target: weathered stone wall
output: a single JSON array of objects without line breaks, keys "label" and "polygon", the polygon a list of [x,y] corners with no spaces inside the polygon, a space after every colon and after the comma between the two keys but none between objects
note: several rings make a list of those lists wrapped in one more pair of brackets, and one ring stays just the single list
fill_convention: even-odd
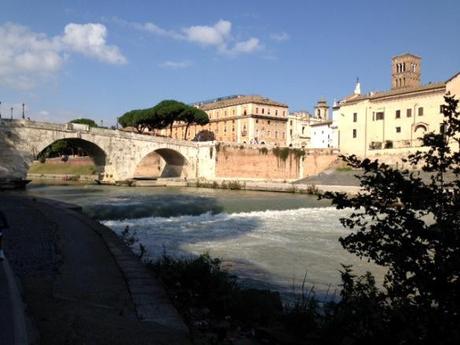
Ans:
[{"label": "weathered stone wall", "polygon": [[338,155],[328,150],[318,150],[318,152],[311,153],[304,156],[303,169],[302,175],[298,178],[306,177],[318,174],[331,167],[338,159]]},{"label": "weathered stone wall", "polygon": [[251,148],[244,146],[239,147],[235,146],[221,146],[217,152],[216,173],[216,177],[227,178],[238,178],[276,180],[293,180],[316,174],[326,169],[337,159],[337,155],[330,150],[321,150],[309,152],[303,157],[296,154],[294,150],[290,150],[288,156],[284,159],[278,155],[274,154],[272,148]]}]

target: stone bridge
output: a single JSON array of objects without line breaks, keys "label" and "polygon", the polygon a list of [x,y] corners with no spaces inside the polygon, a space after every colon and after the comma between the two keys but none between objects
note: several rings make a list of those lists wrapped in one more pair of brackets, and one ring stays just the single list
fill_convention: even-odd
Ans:
[{"label": "stone bridge", "polygon": [[161,176],[178,176],[191,179],[200,178],[209,178],[215,176],[216,155],[215,148],[213,143],[183,141],[166,138],[108,129],[96,128],[90,128],[86,125],[72,124],[60,124],[21,120],[0,119],[0,178],[25,178],[30,165],[42,151],[58,140],[74,140],[90,154],[101,171],[101,180],[108,182],[125,180],[135,177],[136,173],[140,166],[145,166],[154,155],[161,162],[157,169],[162,170]]}]

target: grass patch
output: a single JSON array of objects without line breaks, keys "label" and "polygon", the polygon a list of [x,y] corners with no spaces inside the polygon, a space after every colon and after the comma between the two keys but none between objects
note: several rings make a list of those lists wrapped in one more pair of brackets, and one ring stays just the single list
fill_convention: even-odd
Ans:
[{"label": "grass patch", "polygon": [[97,167],[94,165],[82,165],[60,164],[38,163],[34,163],[29,169],[28,173],[39,174],[55,174],[78,175],[92,175],[97,174]]},{"label": "grass patch", "polygon": [[345,167],[340,167],[336,168],[336,171],[339,172],[345,172],[352,171],[352,168],[348,166],[343,166]]}]

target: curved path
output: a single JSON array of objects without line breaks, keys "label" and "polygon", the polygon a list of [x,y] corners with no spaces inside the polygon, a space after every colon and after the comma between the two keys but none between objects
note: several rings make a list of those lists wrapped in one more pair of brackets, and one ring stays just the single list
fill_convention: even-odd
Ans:
[{"label": "curved path", "polygon": [[41,344],[115,344],[189,344],[187,328],[167,298],[160,284],[130,252],[110,230],[62,204],[40,199],[36,200],[15,194],[0,195],[0,210],[6,214],[10,227],[4,234],[6,254],[23,287],[23,298],[27,307],[26,314],[32,321],[28,332]]}]

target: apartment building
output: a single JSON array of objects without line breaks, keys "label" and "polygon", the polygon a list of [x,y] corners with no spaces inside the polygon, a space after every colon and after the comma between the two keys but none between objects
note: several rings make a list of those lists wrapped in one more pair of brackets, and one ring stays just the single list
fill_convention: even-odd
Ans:
[{"label": "apartment building", "polygon": [[[288,107],[287,105],[262,96],[252,95],[237,95],[212,100],[195,104],[196,106],[205,111],[208,115],[210,120],[209,124],[204,126],[192,125],[188,131],[188,140],[197,139],[204,137],[208,139],[214,139],[218,141],[243,144],[266,144],[284,146],[286,145],[286,126],[288,114]],[[181,123],[178,123],[173,126],[173,138],[182,139],[184,135],[185,125]]]}]

